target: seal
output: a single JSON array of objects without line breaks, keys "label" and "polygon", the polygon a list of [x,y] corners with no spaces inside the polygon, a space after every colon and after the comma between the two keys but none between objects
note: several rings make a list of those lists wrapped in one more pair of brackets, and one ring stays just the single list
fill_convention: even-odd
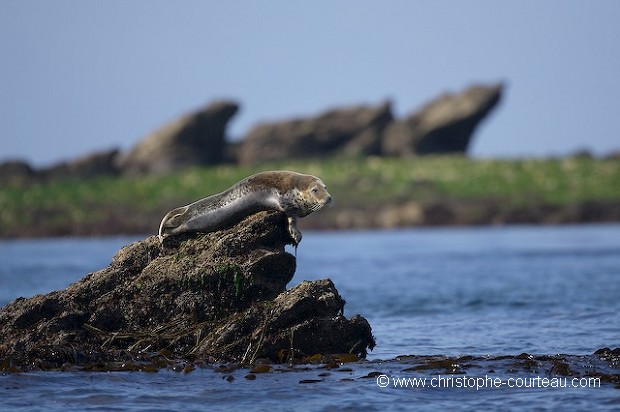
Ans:
[{"label": "seal", "polygon": [[332,202],[332,198],[322,180],[315,176],[289,171],[266,171],[252,175],[240,181],[225,191],[207,197],[185,206],[173,209],[164,216],[159,227],[159,237],[161,244],[169,236],[189,232],[210,232],[228,227],[248,216],[257,212],[273,210],[282,212],[287,216],[288,224],[288,231],[296,248],[303,236],[297,227],[297,220],[321,209]]}]

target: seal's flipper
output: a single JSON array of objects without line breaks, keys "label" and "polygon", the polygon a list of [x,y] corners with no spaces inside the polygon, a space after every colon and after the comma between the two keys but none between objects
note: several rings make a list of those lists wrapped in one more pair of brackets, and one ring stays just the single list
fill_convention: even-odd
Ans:
[{"label": "seal's flipper", "polygon": [[302,235],[300,231],[297,227],[297,218],[293,216],[289,216],[287,220],[288,220],[288,231],[293,242],[295,248],[296,250],[298,246],[302,239]]},{"label": "seal's flipper", "polygon": [[163,239],[177,228],[188,220],[188,216],[189,206],[184,206],[172,210],[165,215],[161,222],[159,230],[159,236],[160,242],[163,242]]}]

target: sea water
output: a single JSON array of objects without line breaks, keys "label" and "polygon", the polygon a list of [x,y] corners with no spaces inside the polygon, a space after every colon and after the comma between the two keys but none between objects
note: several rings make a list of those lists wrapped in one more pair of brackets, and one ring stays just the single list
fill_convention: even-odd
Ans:
[{"label": "sea water", "polygon": [[[562,407],[614,410],[620,408],[620,389],[609,383],[596,387],[569,387],[565,388],[507,387],[395,388],[393,380],[383,388],[379,373],[391,379],[408,376],[403,355],[425,355],[474,356],[482,359],[523,353],[589,355],[601,347],[620,347],[620,225],[478,227],[472,228],[432,228],[384,231],[306,232],[297,253],[297,270],[290,287],[304,280],[331,278],[346,301],[345,316],[358,313],[368,319],[378,344],[365,361],[329,371],[315,367],[277,369],[248,381],[248,370],[239,369],[224,376],[214,368],[199,368],[188,374],[165,369],[156,373],[136,372],[36,372],[0,375],[0,405],[2,409],[59,411],[72,410],[216,410],[220,409],[323,410],[385,410],[471,408],[552,410]],[[0,241],[0,306],[14,299],[64,288],[88,273],[106,267],[119,247],[144,237],[121,238],[9,240]],[[464,379],[485,376],[491,371],[482,369],[460,376]],[[489,375],[505,381],[511,377],[502,373]],[[553,377],[542,373],[539,379]]]}]

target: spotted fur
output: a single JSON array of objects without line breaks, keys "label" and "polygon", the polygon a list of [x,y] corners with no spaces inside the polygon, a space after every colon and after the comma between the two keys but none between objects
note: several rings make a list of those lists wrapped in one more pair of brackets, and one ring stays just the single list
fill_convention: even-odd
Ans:
[{"label": "spotted fur", "polygon": [[324,183],[317,177],[290,171],[268,171],[255,174],[242,180],[223,192],[207,197],[185,206],[174,209],[167,213],[162,220],[159,229],[159,238],[162,243],[166,237],[187,232],[210,232],[231,226],[247,216],[261,211],[276,210],[284,213],[288,219],[288,230],[296,246],[301,240],[302,234],[296,226],[296,220],[321,209],[332,202],[332,197],[328,192]]}]

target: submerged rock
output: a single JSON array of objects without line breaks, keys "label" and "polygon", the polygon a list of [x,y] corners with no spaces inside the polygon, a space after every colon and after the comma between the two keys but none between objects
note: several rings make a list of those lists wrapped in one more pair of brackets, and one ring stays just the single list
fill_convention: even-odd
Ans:
[{"label": "submerged rock", "polygon": [[347,320],[343,315],[344,301],[330,280],[304,282],[287,291],[286,286],[296,270],[296,258],[284,249],[291,241],[288,234],[286,217],[278,212],[262,212],[247,218],[232,228],[207,234],[186,235],[174,238],[162,246],[155,235],[121,249],[107,268],[90,274],[63,290],[26,299],[19,298],[0,310],[0,370],[51,369],[67,365],[91,365],[98,362],[153,362],[153,357],[163,356],[167,358],[249,363],[259,358],[268,358],[275,362],[295,359],[316,354],[352,353],[362,358],[375,345],[369,324],[359,315]]}]

